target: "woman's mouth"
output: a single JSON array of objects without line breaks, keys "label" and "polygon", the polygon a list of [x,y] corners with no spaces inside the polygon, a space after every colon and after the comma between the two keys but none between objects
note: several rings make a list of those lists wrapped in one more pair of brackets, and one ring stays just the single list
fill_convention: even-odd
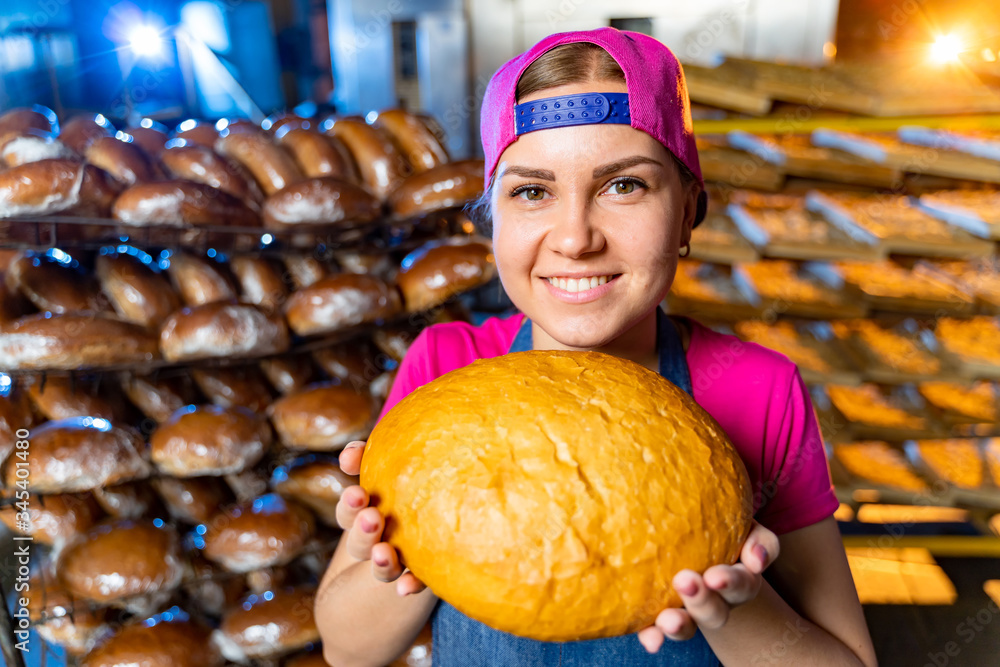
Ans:
[{"label": "woman's mouth", "polygon": [[616,277],[616,275],[603,275],[599,276],[595,276],[576,278],[551,277],[547,278],[550,284],[562,290],[573,293],[584,292],[605,284]]},{"label": "woman's mouth", "polygon": [[610,274],[606,275],[600,275],[573,277],[564,277],[556,276],[545,278],[550,294],[560,301],[571,304],[583,304],[601,299],[613,289],[617,279],[623,274]]}]

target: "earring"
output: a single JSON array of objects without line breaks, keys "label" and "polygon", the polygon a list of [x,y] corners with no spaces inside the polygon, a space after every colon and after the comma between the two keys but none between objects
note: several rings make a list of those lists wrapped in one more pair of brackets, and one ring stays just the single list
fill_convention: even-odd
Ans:
[{"label": "earring", "polygon": [[679,253],[679,257],[684,258],[688,257],[690,253],[690,244],[686,243],[682,248]]}]

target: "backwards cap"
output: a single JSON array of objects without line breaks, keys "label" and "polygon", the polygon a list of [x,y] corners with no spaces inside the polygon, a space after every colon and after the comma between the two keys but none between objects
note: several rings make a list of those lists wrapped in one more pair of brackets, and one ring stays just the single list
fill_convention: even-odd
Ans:
[{"label": "backwards cap", "polygon": [[[625,122],[657,139],[694,174],[700,184],[704,186],[693,130],[687,89],[681,65],[672,52],[659,41],[644,34],[607,27],[593,30],[558,33],[546,37],[529,50],[509,61],[494,74],[486,90],[481,111],[481,134],[486,166],[484,187],[488,189],[502,152],[522,133],[532,130],[516,124],[524,112],[536,121],[535,129],[568,125],[607,122]],[[601,47],[617,62],[626,77],[627,99],[616,100],[614,95],[606,93],[552,99],[562,103],[558,121],[554,108],[547,109],[543,118],[540,104],[549,100],[535,100],[539,105],[538,114],[527,108],[515,109],[517,84],[524,71],[543,54],[556,46],[586,41]],[[581,98],[591,111],[582,113]],[[566,105],[576,101],[572,113]],[[598,108],[607,110],[595,113]]]}]

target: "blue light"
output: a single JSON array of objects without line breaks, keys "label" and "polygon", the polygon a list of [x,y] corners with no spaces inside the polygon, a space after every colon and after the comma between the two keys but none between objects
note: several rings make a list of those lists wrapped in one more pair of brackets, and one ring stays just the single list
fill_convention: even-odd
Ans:
[{"label": "blue light", "polygon": [[213,248],[209,248],[206,253],[206,255],[210,258],[215,258],[217,254],[217,251]]},{"label": "blue light", "polygon": [[157,528],[161,528],[165,525],[163,520],[159,518],[155,518],[153,521],[154,527],[155,525]]},{"label": "blue light", "polygon": [[68,254],[60,249],[56,248],[48,249],[45,254],[52,259],[64,265],[69,265],[73,262],[73,258]]},{"label": "blue light", "polygon": [[198,121],[194,119],[190,119],[183,121],[178,125],[177,130],[180,132],[188,131],[194,128],[198,125]]},{"label": "blue light", "polygon": [[274,240],[274,237],[270,234],[265,234],[261,237],[261,241],[262,245],[267,245],[271,244]]},{"label": "blue light", "polygon": [[274,595],[272,591],[267,591],[262,594],[262,596],[264,600],[269,601],[273,599]]},{"label": "blue light", "polygon": [[10,393],[13,387],[13,385],[11,377],[5,373],[0,373],[0,396],[7,397]]},{"label": "blue light", "polygon": [[153,123],[152,119],[148,118],[144,118],[140,120],[139,126],[143,128],[150,129],[153,127]]},{"label": "blue light", "polygon": [[195,532],[199,535],[205,535],[207,531],[207,527],[203,524],[199,524],[199,525],[195,527]]},{"label": "blue light", "polygon": [[132,135],[120,130],[115,132],[115,139],[128,143],[133,143],[134,139]]}]

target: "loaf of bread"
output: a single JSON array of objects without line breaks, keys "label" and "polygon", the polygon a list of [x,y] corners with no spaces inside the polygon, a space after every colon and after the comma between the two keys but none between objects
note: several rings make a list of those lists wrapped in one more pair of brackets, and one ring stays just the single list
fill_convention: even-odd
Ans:
[{"label": "loaf of bread", "polygon": [[0,137],[0,165],[9,168],[45,159],[71,159],[76,157],[74,153],[57,139],[54,135],[37,130],[29,130],[22,133],[13,133]]},{"label": "loaf of bread", "polygon": [[96,259],[95,270],[103,292],[110,300],[112,305],[120,318],[147,328],[156,327],[171,313],[181,306],[180,299],[165,276],[156,272],[133,255],[125,254],[101,254]]},{"label": "loaf of bread", "polygon": [[30,370],[84,369],[124,364],[139,364],[151,362],[160,357],[156,337],[137,325],[100,315],[90,314],[72,314],[53,316],[37,314],[26,316],[0,327],[0,368]]},{"label": "loaf of bread", "polygon": [[161,162],[169,174],[174,178],[200,183],[223,191],[237,198],[255,210],[263,199],[262,192],[256,182],[246,169],[234,162],[223,157],[207,146],[189,143],[183,140],[173,140],[160,156]]},{"label": "loaf of bread", "polygon": [[447,151],[421,119],[402,109],[390,109],[378,113],[373,124],[387,133],[402,155],[412,167],[416,174],[449,162],[449,157]]},{"label": "loaf of bread", "polygon": [[311,513],[294,501],[289,501],[276,494],[267,494],[227,509],[209,521],[204,536],[204,555],[229,571],[242,573],[286,564],[299,555],[305,547],[315,531],[315,523]]},{"label": "loaf of bread", "polygon": [[320,383],[276,400],[268,409],[268,413],[281,441],[286,447],[306,449],[317,451],[330,451],[339,449],[351,441],[364,439],[370,430],[376,416],[376,408],[371,396],[348,387],[329,383]]},{"label": "loaf of bread", "polygon": [[179,478],[167,476],[159,476],[152,479],[151,483],[157,492],[171,516],[180,521],[194,525],[207,523],[219,510],[224,505],[231,502],[232,496],[227,486],[220,478],[209,476],[185,478]]},{"label": "loaf of bread", "polygon": [[213,404],[225,407],[243,407],[254,413],[262,412],[270,403],[272,398],[272,391],[260,368],[255,365],[242,365],[214,368],[192,368],[191,374],[199,389]]},{"label": "loaf of bread", "polygon": [[338,274],[323,279],[310,286],[294,292],[285,304],[285,312],[288,324],[295,333],[304,336],[335,332],[359,324],[373,322],[394,316],[400,312],[401,305],[398,293],[394,287],[374,277],[354,274]]},{"label": "loaf of bread", "polygon": [[218,650],[210,641],[210,629],[196,622],[165,614],[155,621],[136,622],[121,627],[82,660],[81,667],[119,667],[126,665],[189,667],[220,667],[225,662]]},{"label": "loaf of bread", "polygon": [[408,312],[417,312],[438,306],[457,294],[489,282],[496,274],[496,264],[489,243],[458,238],[450,240],[430,242],[405,257],[396,278]]},{"label": "loaf of bread", "polygon": [[439,166],[408,177],[401,182],[390,195],[388,202],[395,218],[404,219],[454,207],[462,206],[478,197],[482,193],[484,164],[482,160],[465,160]]},{"label": "loaf of bread", "polygon": [[242,604],[234,606],[226,611],[218,628],[213,633],[212,639],[227,659],[244,665],[253,660],[269,660],[305,647],[320,639],[313,613],[316,591],[311,586],[291,589],[277,589],[269,596],[253,595]]},{"label": "loaf of bread", "polygon": [[150,156],[155,159],[159,157],[164,150],[166,144],[169,140],[168,131],[165,125],[144,117],[139,125],[127,128],[125,132],[132,137],[132,141],[141,148]]},{"label": "loaf of bread", "polygon": [[156,172],[153,162],[142,148],[136,144],[123,141],[113,137],[98,137],[88,146],[84,155],[88,162],[103,169],[125,186],[130,186],[155,180]]},{"label": "loaf of bread", "polygon": [[28,252],[21,255],[11,263],[5,278],[8,287],[18,291],[32,302],[37,309],[57,314],[87,312],[105,312],[110,310],[110,305],[102,293],[96,281],[77,267],[45,256]]},{"label": "loaf of bread", "polygon": [[253,133],[230,132],[220,137],[215,145],[215,150],[239,163],[253,175],[264,194],[270,196],[286,187],[304,179],[304,175],[290,155],[280,146],[274,143],[268,135],[258,131]]},{"label": "loaf of bread", "polygon": [[0,505],[0,521],[11,530],[20,534],[31,535],[36,542],[59,549],[78,535],[88,530],[103,517],[103,513],[90,493],[67,493],[42,496],[31,494],[28,499],[28,529],[24,530],[24,523],[17,520],[18,508],[12,504]]},{"label": "loaf of bread", "polygon": [[171,281],[179,293],[184,304],[188,306],[198,306],[214,302],[232,300],[236,298],[236,290],[224,265],[207,257],[184,252],[177,252],[171,256],[168,272]]},{"label": "loaf of bread", "polygon": [[254,465],[260,460],[271,445],[271,431],[265,422],[244,408],[225,408],[210,405],[198,406],[189,405],[180,409],[166,421],[159,425],[150,437],[150,450],[152,460],[159,470],[174,477],[194,477],[235,473]]},{"label": "loaf of bread", "polygon": [[384,200],[410,170],[409,166],[389,139],[383,134],[360,119],[352,118],[343,118],[334,122],[328,132],[343,143],[350,152],[355,163],[358,167],[363,183],[379,200]]},{"label": "loaf of bread", "polygon": [[252,227],[259,226],[259,220],[254,212],[240,200],[223,191],[204,184],[181,180],[139,184],[125,190],[114,203],[112,212],[115,218],[132,225],[163,224],[177,226],[187,225]]},{"label": "loaf of bread", "polygon": [[76,116],[63,123],[59,135],[60,140],[69,148],[79,155],[85,155],[89,146],[102,137],[113,137],[115,133],[115,128],[106,117],[100,114],[86,114]]},{"label": "loaf of bread", "polygon": [[160,332],[160,346],[164,358],[170,361],[188,361],[217,357],[253,357],[281,353],[289,348],[289,336],[285,322],[280,316],[265,313],[254,305],[225,302],[216,302],[177,311],[165,320]]},{"label": "loaf of bread", "polygon": [[353,182],[357,179],[356,169],[350,154],[340,141],[314,129],[289,125],[274,133],[277,142],[289,151],[306,177],[313,178],[329,176]]},{"label": "loaf of bread", "polygon": [[323,226],[354,226],[370,222],[381,213],[381,205],[366,190],[349,182],[331,177],[309,179],[291,185],[271,196],[265,201],[262,211],[265,226],[271,229],[281,230]]}]

